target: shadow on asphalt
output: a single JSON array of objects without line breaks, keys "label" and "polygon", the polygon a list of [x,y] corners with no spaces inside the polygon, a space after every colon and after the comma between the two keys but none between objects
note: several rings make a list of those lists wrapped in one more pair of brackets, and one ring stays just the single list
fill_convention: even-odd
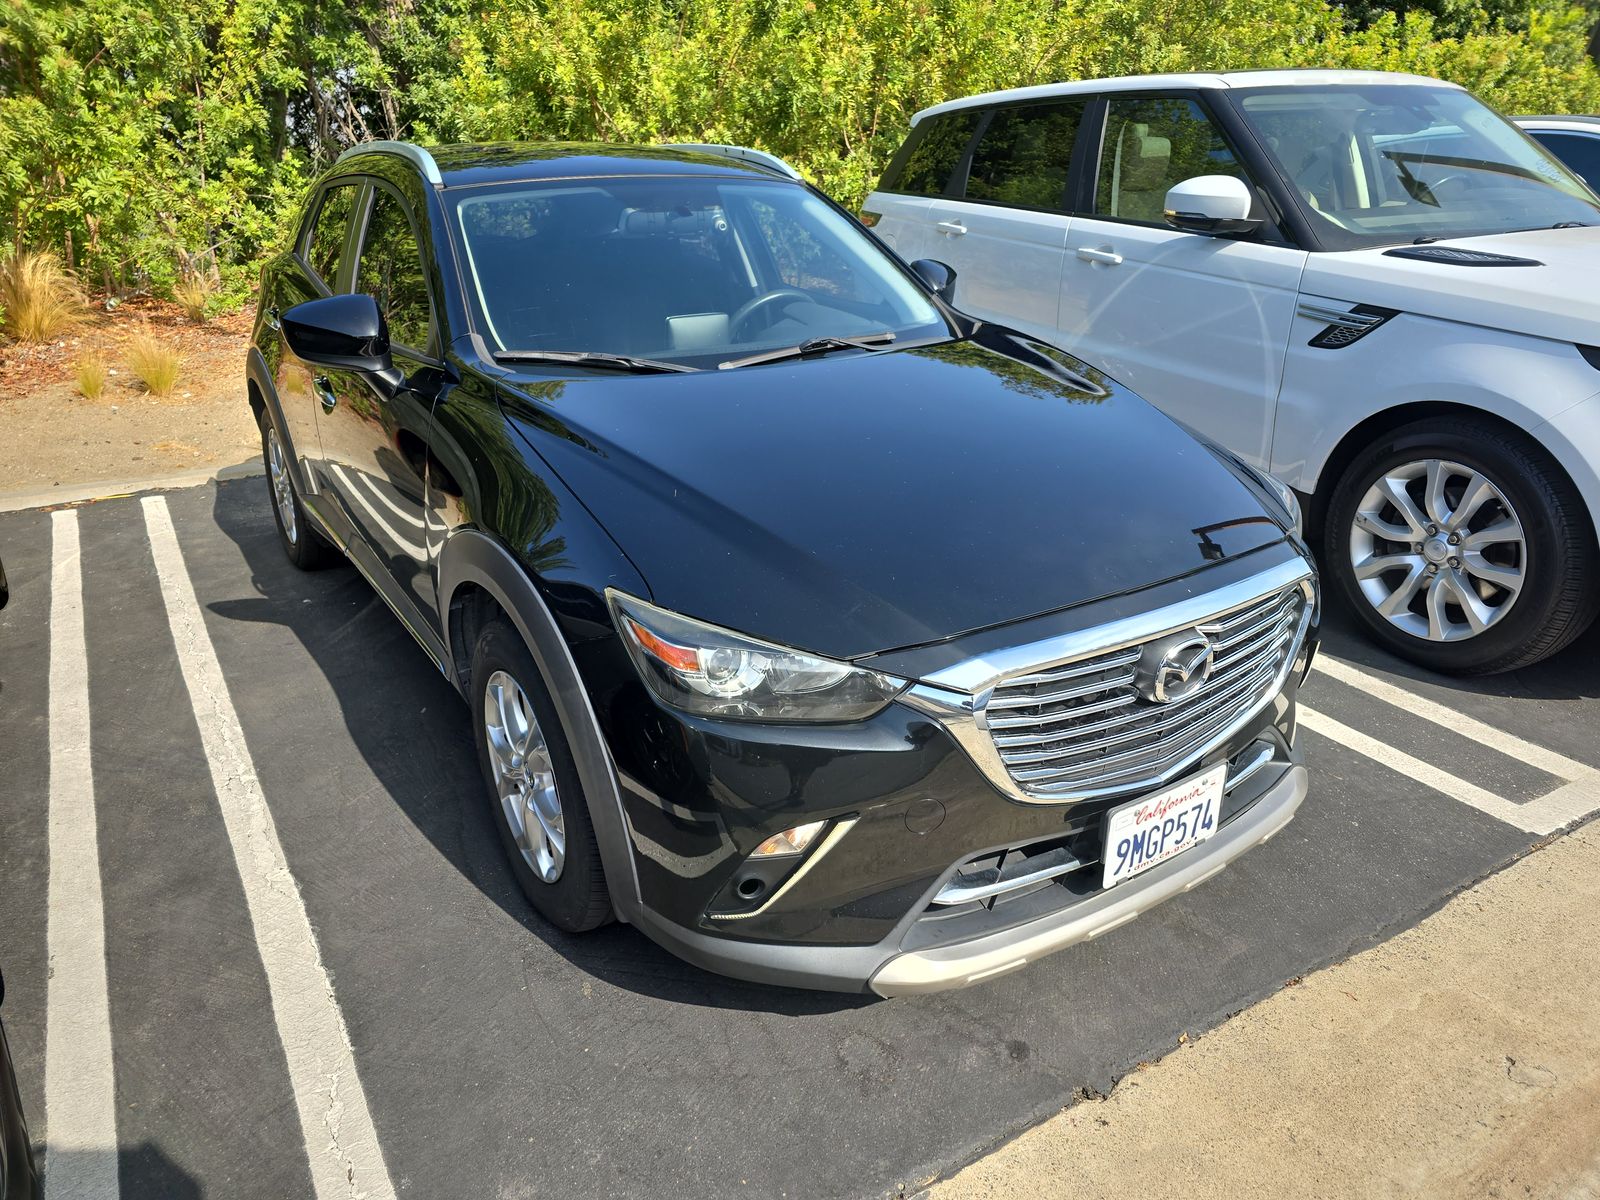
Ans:
[{"label": "shadow on asphalt", "polygon": [[[219,483],[213,510],[217,527],[238,547],[250,570],[258,599],[208,602],[207,609],[225,620],[279,624],[296,635],[338,699],[349,739],[394,803],[450,864],[502,910],[579,969],[616,986],[676,1003],[795,1016],[835,1012],[876,1003],[876,997],[815,992],[744,983],[714,975],[673,957],[630,926],[613,924],[584,935],[567,935],[550,926],[526,903],[502,854],[486,785],[482,781],[470,735],[467,706],[419,648],[404,657],[376,662],[355,625],[371,608],[383,609],[382,619],[398,621],[355,569],[346,563],[312,575],[299,572],[283,556],[261,479]],[[414,738],[428,747],[440,777],[462,781],[459,788],[444,787],[395,761],[395,721],[416,722]],[[336,597],[357,599],[358,620],[328,620]]]},{"label": "shadow on asphalt", "polygon": [[1489,697],[1520,696],[1537,699],[1567,700],[1600,698],[1600,627],[1600,619],[1570,645],[1549,658],[1523,670],[1488,676],[1449,676],[1400,660],[1368,640],[1341,597],[1326,588],[1323,636],[1336,638],[1338,656],[1364,666],[1379,668],[1465,694]]}]

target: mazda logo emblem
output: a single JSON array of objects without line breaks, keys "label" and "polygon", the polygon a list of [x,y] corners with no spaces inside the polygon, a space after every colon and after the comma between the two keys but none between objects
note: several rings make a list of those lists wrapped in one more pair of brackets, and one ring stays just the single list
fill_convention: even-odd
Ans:
[{"label": "mazda logo emblem", "polygon": [[1170,704],[1184,699],[1196,692],[1210,677],[1214,663],[1214,647],[1208,638],[1197,630],[1187,630],[1149,644],[1142,653],[1135,680],[1139,692],[1148,701],[1155,704]]}]

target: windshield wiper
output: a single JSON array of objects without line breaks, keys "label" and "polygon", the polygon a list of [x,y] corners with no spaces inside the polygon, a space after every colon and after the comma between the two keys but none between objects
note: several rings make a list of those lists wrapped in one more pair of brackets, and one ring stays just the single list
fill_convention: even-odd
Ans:
[{"label": "windshield wiper", "polygon": [[1569,220],[1556,223],[1548,227],[1552,229],[1563,229],[1587,227],[1589,223],[1575,220]]},{"label": "windshield wiper", "polygon": [[800,358],[841,349],[853,349],[872,350],[894,341],[896,334],[888,331],[853,337],[825,336],[813,338],[793,346],[761,352],[744,357],[725,361],[719,364],[719,369],[730,369],[793,358]]},{"label": "windshield wiper", "polygon": [[563,351],[532,351],[504,350],[492,354],[496,361],[523,363],[554,363],[623,371],[640,374],[674,372],[693,372],[695,368],[673,362],[601,352]]}]

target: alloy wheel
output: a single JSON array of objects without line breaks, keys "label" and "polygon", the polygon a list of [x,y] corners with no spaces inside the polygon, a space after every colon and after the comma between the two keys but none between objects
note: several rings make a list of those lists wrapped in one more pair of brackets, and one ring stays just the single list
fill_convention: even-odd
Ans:
[{"label": "alloy wheel", "polygon": [[540,880],[551,884],[560,878],[565,860],[566,832],[554,771],[547,743],[525,691],[509,673],[496,669],[486,681],[483,724],[498,797],[514,839],[525,861]]},{"label": "alloy wheel", "polygon": [[1527,579],[1527,545],[1521,520],[1502,490],[1482,472],[1454,461],[1430,458],[1398,465],[1378,475],[1357,505],[1349,537],[1350,564],[1359,590],[1380,616],[1405,633],[1432,642],[1455,642],[1478,636],[1504,618],[1521,594]]},{"label": "alloy wheel", "polygon": [[275,429],[269,428],[267,434],[267,457],[270,483],[276,508],[285,537],[292,547],[297,541],[297,525],[292,481],[289,474],[286,457]]}]

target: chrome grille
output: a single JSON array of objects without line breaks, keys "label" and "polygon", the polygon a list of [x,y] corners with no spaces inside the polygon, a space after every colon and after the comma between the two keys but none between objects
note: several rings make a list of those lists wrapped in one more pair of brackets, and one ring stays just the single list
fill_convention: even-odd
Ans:
[{"label": "chrome grille", "polygon": [[1147,641],[1000,681],[989,697],[982,716],[1012,782],[1029,795],[1053,798],[1129,790],[1162,782],[1228,734],[1272,696],[1297,651],[1308,617],[1306,594],[1298,584],[1224,612],[1195,626],[1213,643],[1212,673],[1197,690],[1167,705],[1145,700],[1135,682]]}]

